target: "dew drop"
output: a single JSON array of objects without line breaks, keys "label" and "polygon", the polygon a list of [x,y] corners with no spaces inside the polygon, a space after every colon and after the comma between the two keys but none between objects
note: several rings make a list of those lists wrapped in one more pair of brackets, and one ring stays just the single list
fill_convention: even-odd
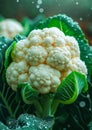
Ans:
[{"label": "dew drop", "polygon": [[92,7],[89,9],[92,10]]},{"label": "dew drop", "polygon": [[79,5],[79,2],[76,2],[76,5]]},{"label": "dew drop", "polygon": [[91,108],[89,108],[89,111],[91,111]]},{"label": "dew drop", "polygon": [[36,2],[32,1],[32,5],[33,4]]},{"label": "dew drop", "polygon": [[79,106],[83,108],[84,107],[86,106],[86,103],[83,101],[82,100],[79,104]]},{"label": "dew drop", "polygon": [[87,98],[90,98],[90,96],[91,95],[87,94]]},{"label": "dew drop", "polygon": [[83,21],[83,18],[81,17],[78,19],[81,21]]},{"label": "dew drop", "polygon": [[39,4],[38,6],[37,4],[36,8],[40,8]]},{"label": "dew drop", "polygon": [[39,10],[40,13],[43,13],[44,11],[43,7],[42,9],[41,7]]},{"label": "dew drop", "polygon": [[38,0],[37,2],[39,5],[42,4],[42,0]]},{"label": "dew drop", "polygon": [[68,128],[72,126],[70,125],[69,123],[67,126]]},{"label": "dew drop", "polygon": [[20,0],[16,0],[17,4],[19,1]]},{"label": "dew drop", "polygon": [[88,56],[85,57],[88,58]]}]

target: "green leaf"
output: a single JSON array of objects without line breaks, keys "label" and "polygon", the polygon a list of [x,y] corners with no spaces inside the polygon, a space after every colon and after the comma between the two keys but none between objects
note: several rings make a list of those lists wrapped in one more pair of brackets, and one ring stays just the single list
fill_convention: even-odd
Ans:
[{"label": "green leaf", "polygon": [[56,27],[63,31],[65,35],[74,36],[76,38],[83,38],[84,40],[84,35],[81,29],[78,24],[78,23],[73,21],[72,18],[68,17],[69,16],[58,14],[60,15],[55,15],[46,19],[45,21],[41,21],[37,26],[37,28],[43,29],[44,28],[49,27],[47,28]]},{"label": "green leaf", "polygon": [[75,37],[75,38],[78,42],[80,49],[80,54],[81,58],[85,63],[88,69],[88,77],[90,80],[90,76],[92,72],[92,50],[91,52],[90,48],[88,44],[88,41],[87,41],[83,32],[78,24],[78,23],[73,21],[72,18],[69,17],[63,14],[64,15],[60,14],[59,15],[55,15],[46,19],[46,20],[41,22],[37,25],[37,29],[38,28],[42,29],[47,27],[48,28],[52,27],[56,27],[63,31],[65,35],[71,36]]},{"label": "green leaf", "polygon": [[90,121],[88,125],[89,130],[92,130],[92,121]]},{"label": "green leaf", "polygon": [[23,32],[21,32],[21,34],[27,36],[29,33],[33,28],[33,21],[27,17],[24,17],[21,23],[22,23],[22,24],[24,28]]},{"label": "green leaf", "polygon": [[3,56],[4,59],[4,55],[6,50],[11,44],[12,40],[3,36],[0,36],[0,52]]},{"label": "green leaf", "polygon": [[4,20],[5,19],[1,14],[0,17],[0,22]]},{"label": "green leaf", "polygon": [[22,24],[24,28],[23,32],[20,33],[23,35],[28,36],[28,35],[35,27],[38,22],[45,19],[44,15],[39,15],[35,18],[33,19],[27,18],[29,17],[24,17],[21,23],[22,23]]},{"label": "green leaf", "polygon": [[3,57],[1,53],[0,54],[0,74],[2,72],[3,64]]},{"label": "green leaf", "polygon": [[26,38],[27,37],[17,34],[16,34],[14,38],[12,39],[17,42]]},{"label": "green leaf", "polygon": [[12,61],[11,54],[12,50],[15,46],[16,45],[16,41],[14,41],[8,48],[6,51],[5,55],[5,59],[4,66],[6,70],[7,68],[11,62]]},{"label": "green leaf", "polygon": [[16,95],[11,89],[9,86],[6,86],[5,82],[2,87],[2,89],[0,85],[0,101],[2,108],[1,106],[0,118],[2,115],[6,117],[4,111],[3,112],[4,108],[7,112],[7,115],[13,118],[15,118],[17,114],[20,104],[19,100],[17,103],[16,100]]},{"label": "green leaf", "polygon": [[75,72],[75,71],[71,73],[62,81],[57,90],[55,98],[61,102],[61,103],[66,104],[70,104],[74,102],[77,98],[80,93],[82,92],[86,92],[88,88],[87,81],[84,75],[78,72]]},{"label": "green leaf", "polygon": [[6,70],[7,68],[12,61],[11,54],[11,53],[13,49],[16,45],[18,41],[25,39],[25,37],[20,35],[16,35],[13,40],[11,44],[8,48],[5,53],[5,59],[4,66]]},{"label": "green leaf", "polygon": [[8,38],[3,37],[5,36],[0,36],[0,74],[2,71],[5,58],[5,53],[6,49],[10,46],[12,41]]},{"label": "green leaf", "polygon": [[23,100],[26,104],[32,104],[34,101],[35,100],[38,98],[38,92],[37,94],[36,90],[33,89],[30,85],[31,84],[25,83],[21,84],[19,84],[18,87],[19,91],[21,91],[21,95]]}]

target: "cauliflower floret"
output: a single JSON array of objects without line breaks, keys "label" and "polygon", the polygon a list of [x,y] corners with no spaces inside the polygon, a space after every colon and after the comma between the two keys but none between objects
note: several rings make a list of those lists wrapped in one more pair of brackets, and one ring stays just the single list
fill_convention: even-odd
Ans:
[{"label": "cauliflower floret", "polygon": [[15,46],[11,54],[12,60],[15,62],[19,62],[21,60],[25,59],[26,54],[28,51],[29,45],[29,41],[26,39],[22,40],[18,41],[18,42]]},{"label": "cauliflower floret", "polygon": [[77,42],[74,37],[70,36],[66,36],[66,45],[71,53],[72,58],[76,57],[80,57],[80,50]]},{"label": "cauliflower floret", "polygon": [[87,73],[87,69],[85,64],[81,59],[80,61],[79,57],[76,57],[72,59],[71,60],[68,66],[70,67],[68,68],[72,71],[77,71],[83,73],[86,77]]},{"label": "cauliflower floret", "polygon": [[26,56],[26,59],[30,65],[39,65],[39,64],[44,62],[46,58],[47,54],[46,50],[41,46],[32,46],[31,49],[30,47]]},{"label": "cauliflower floret", "polygon": [[12,88],[15,92],[17,89],[18,83],[28,82],[28,70],[29,68],[25,61],[23,61],[16,63],[17,62],[12,62],[8,68],[6,72],[7,82]]},{"label": "cauliflower floret", "polygon": [[[41,29],[31,31],[29,35],[26,39],[19,41],[15,46],[11,54],[12,56],[13,64],[12,62],[6,71],[6,78],[9,85],[15,90],[17,89],[17,85],[21,82],[27,82],[35,89],[40,93],[44,93],[55,92],[58,86],[62,80],[63,79],[73,71],[77,71],[83,73],[86,77],[87,73],[87,69],[85,64],[80,58],[80,52],[79,48],[78,43],[74,37],[69,36],[65,36],[63,32],[57,28],[53,27],[51,28],[44,28],[43,30],[39,30]],[[17,72],[17,76],[13,75]],[[27,67],[26,69],[23,69],[23,67],[25,68],[26,65]],[[18,71],[21,70],[21,73]],[[13,71],[14,69],[14,73]]]},{"label": "cauliflower floret", "polygon": [[7,19],[0,22],[0,35],[3,35],[7,37],[12,38],[17,34],[23,31],[23,27],[22,26],[19,22],[12,19]]},{"label": "cauliflower floret", "polygon": [[60,72],[54,69],[47,65],[41,64],[39,66],[35,67],[31,66],[33,67],[30,67],[29,72],[30,76],[30,80],[29,81],[32,87],[36,89],[41,93],[47,93],[51,91],[55,91],[60,83],[60,76],[61,76]]},{"label": "cauliflower floret", "polygon": [[68,48],[62,47],[63,48],[58,47],[54,49],[53,49],[48,56],[47,60],[47,64],[51,65],[53,67],[57,68],[58,70],[62,70],[67,67],[67,65],[70,61],[71,60],[71,56],[70,52],[66,49]]}]

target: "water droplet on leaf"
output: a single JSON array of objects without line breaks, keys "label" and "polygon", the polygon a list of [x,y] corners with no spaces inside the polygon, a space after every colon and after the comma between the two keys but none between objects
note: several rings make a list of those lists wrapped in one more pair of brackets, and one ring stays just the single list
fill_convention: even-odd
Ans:
[{"label": "water droplet on leaf", "polygon": [[79,106],[83,108],[84,107],[86,106],[86,103],[83,101],[82,100],[79,104]]}]

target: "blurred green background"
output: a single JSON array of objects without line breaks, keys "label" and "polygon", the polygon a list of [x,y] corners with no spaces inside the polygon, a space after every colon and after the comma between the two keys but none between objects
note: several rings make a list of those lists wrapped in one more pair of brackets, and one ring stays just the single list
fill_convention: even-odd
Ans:
[{"label": "blurred green background", "polygon": [[80,21],[83,20],[88,20],[92,21],[92,0],[0,0],[0,14],[6,17],[11,17],[20,19],[25,16],[27,16],[31,18],[33,18],[37,16],[38,14],[42,14],[43,13],[46,17],[60,13],[62,13],[66,14],[71,17],[75,19],[79,19]]},{"label": "blurred green background", "polygon": [[0,15],[4,16],[6,18],[16,18],[16,19],[21,21],[23,17],[28,17],[32,19],[39,15],[37,14],[42,14],[46,17],[52,16],[60,13],[63,14],[65,14],[71,17],[76,21],[78,22],[84,32],[86,36],[89,41],[90,45],[92,45],[92,0],[0,0]]}]

